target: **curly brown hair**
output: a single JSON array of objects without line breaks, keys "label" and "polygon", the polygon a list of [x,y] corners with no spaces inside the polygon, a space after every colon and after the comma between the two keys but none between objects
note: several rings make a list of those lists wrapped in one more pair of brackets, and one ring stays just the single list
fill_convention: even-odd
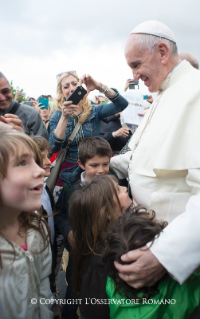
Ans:
[{"label": "curly brown hair", "polygon": [[114,261],[117,261],[122,264],[126,263],[121,261],[121,256],[129,251],[137,249],[145,246],[149,242],[153,242],[167,225],[167,222],[161,221],[157,221],[155,218],[155,212],[153,211],[147,212],[147,210],[141,206],[137,206],[127,213],[111,223],[108,227],[104,235],[103,247],[102,255],[102,259],[105,265],[108,276],[112,278],[115,284],[115,294],[117,293],[127,298],[131,298],[135,299],[138,298],[138,293],[142,292],[144,297],[149,298],[157,293],[156,285],[149,287],[145,287],[138,289],[136,289],[130,286],[118,276],[118,271],[114,265]]},{"label": "curly brown hair", "polygon": [[[2,131],[0,134],[0,180],[7,177],[7,169],[10,155],[13,154],[17,163],[23,150],[23,146],[25,145],[33,152],[36,163],[42,168],[42,161],[41,154],[35,142],[30,137],[23,133],[14,131]],[[23,233],[27,233],[29,229],[33,229],[39,232],[42,238],[43,242],[43,249],[40,251],[35,251],[31,253],[39,253],[45,250],[49,244],[50,240],[50,232],[49,227],[46,221],[42,217],[40,213],[34,212],[28,212],[22,211],[18,218],[19,220],[20,227],[19,231],[19,235]],[[14,248],[12,242],[4,236],[0,229],[0,236],[6,239],[10,245]],[[0,256],[0,267],[2,267],[1,256]],[[1,206],[1,193],[0,195],[0,208]],[[0,249],[0,254],[3,252]],[[14,252],[14,259],[15,257],[15,250]]]}]

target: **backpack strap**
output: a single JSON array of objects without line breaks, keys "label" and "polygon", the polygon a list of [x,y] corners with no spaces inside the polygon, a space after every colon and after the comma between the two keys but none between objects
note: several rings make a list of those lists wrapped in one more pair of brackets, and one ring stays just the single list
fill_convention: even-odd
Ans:
[{"label": "backpack strap", "polygon": [[16,102],[15,102],[13,106],[9,112],[9,113],[14,114],[15,114],[18,109],[20,105],[20,103]]}]

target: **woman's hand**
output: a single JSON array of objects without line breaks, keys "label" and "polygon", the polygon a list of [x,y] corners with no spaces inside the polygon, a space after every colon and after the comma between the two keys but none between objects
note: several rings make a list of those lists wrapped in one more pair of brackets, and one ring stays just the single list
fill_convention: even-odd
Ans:
[{"label": "woman's hand", "polygon": [[87,94],[88,94],[92,91],[96,89],[99,89],[100,85],[100,83],[95,80],[89,75],[87,74],[86,76],[86,74],[82,76],[79,81],[78,85],[80,85],[80,86],[84,83],[86,85],[87,89]]},{"label": "woman's hand", "polygon": [[78,111],[79,107],[80,106],[72,104],[72,101],[65,101],[62,106],[62,115],[65,119],[69,119],[70,116],[74,113]]}]

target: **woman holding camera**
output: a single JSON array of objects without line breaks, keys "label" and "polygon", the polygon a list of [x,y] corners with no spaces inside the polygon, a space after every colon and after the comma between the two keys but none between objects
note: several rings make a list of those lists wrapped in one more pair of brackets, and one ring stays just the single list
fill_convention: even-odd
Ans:
[{"label": "woman holding camera", "polygon": [[[78,155],[78,147],[79,143],[83,138],[91,136],[100,136],[100,123],[104,118],[122,111],[127,107],[128,103],[118,92],[116,89],[112,89],[101,83],[95,80],[89,75],[85,75],[80,79],[75,71],[68,71],[57,75],[57,96],[56,100],[57,104],[57,111],[52,115],[49,126],[50,136],[49,140],[52,148],[53,153],[57,152],[65,148],[68,144],[69,138],[78,122],[81,124],[71,144],[68,146],[65,160],[61,167],[60,172],[65,169],[77,165]],[[105,94],[105,96],[112,102],[110,103],[97,106],[92,104],[87,97],[88,93],[96,89]],[[76,88],[77,86],[81,86],[84,82],[87,88],[87,93],[77,105],[72,104],[72,101],[66,101]],[[58,177],[56,185],[62,187],[62,180]]]}]

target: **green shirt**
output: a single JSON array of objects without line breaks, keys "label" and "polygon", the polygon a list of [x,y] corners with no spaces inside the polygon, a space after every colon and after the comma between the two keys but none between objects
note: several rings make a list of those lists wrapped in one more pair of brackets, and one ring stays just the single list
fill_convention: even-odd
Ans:
[{"label": "green shirt", "polygon": [[128,299],[118,294],[114,295],[115,288],[115,284],[109,276],[107,279],[106,289],[110,310],[110,318],[113,319],[161,319],[184,319],[189,318],[190,314],[197,308],[200,302],[200,274],[194,273],[181,285],[170,277],[168,274],[163,277],[158,284],[159,293],[149,299],[144,298],[140,301],[142,293],[138,294],[138,299]]}]

